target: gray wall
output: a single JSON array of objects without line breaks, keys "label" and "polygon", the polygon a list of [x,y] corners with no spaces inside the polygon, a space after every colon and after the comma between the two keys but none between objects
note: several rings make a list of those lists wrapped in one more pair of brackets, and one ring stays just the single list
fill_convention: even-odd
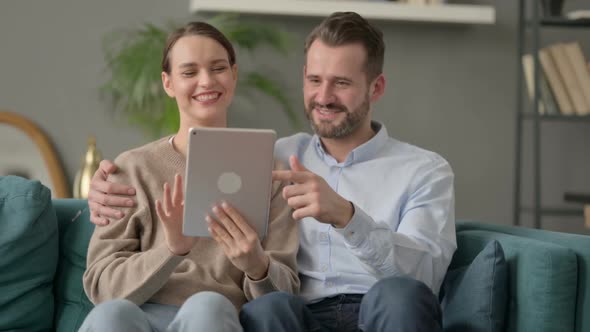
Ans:
[{"label": "gray wall", "polygon": [[[464,25],[414,24],[381,21],[375,22],[385,33],[387,46],[385,74],[388,80],[387,95],[374,107],[375,118],[385,123],[392,136],[438,152],[450,161],[456,174],[457,217],[504,224],[511,223],[515,131],[516,5],[514,1],[496,1],[497,23],[491,26]],[[5,0],[0,2],[0,109],[14,111],[30,118],[42,127],[52,140],[72,181],[86,147],[86,135],[96,135],[99,148],[109,160],[123,151],[147,142],[147,138],[111,111],[108,102],[100,98],[98,88],[106,78],[101,42],[106,33],[120,29],[132,29],[144,22],[163,23],[171,20],[184,21],[190,19],[188,1],[129,0],[77,1],[59,0],[47,1]],[[587,146],[590,136],[590,123],[574,124],[544,124],[543,175],[546,180],[543,195],[546,203],[560,204],[563,189],[590,190],[590,177],[587,172],[590,159]],[[279,59],[262,50],[253,56],[240,55],[241,68],[273,67],[285,80],[284,87],[300,110],[302,53],[299,48],[305,36],[320,20],[316,18],[254,16],[250,18],[280,25],[295,35],[296,48],[290,56]],[[281,136],[293,133],[277,105],[267,101],[245,107],[247,101],[237,100],[232,108],[231,124],[236,126],[275,127]],[[583,41],[585,54],[590,57],[590,35],[587,30],[551,30],[545,36],[546,42],[579,39]],[[544,228],[590,233],[582,227],[582,218],[559,218],[545,221]],[[581,8],[586,0],[568,0],[567,8]],[[525,179],[524,197],[530,202],[530,176]],[[530,144],[528,144],[526,165],[530,171]]]}]

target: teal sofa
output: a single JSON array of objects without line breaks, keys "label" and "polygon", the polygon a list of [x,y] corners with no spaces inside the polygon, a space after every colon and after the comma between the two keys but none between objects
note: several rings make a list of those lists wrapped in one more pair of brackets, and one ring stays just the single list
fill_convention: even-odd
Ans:
[{"label": "teal sofa", "polygon": [[[12,189],[9,196],[0,176],[0,331],[76,331],[92,307],[84,292],[81,281],[84,270],[87,246],[94,226],[90,223],[87,202],[83,200],[65,199],[51,200],[46,187],[31,185],[27,188]],[[497,240],[502,246],[508,267],[508,300],[505,323],[506,331],[590,331],[590,237],[472,222],[458,222],[457,227],[458,250],[453,258],[452,267],[468,264],[490,240]],[[23,218],[16,222],[16,216]]]}]

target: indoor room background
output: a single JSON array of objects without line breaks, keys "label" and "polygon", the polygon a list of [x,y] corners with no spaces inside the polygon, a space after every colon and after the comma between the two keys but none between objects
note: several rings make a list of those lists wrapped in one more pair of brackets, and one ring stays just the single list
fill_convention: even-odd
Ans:
[{"label": "indoor room background", "polygon": [[[386,95],[374,106],[373,117],[385,124],[391,136],[439,153],[450,162],[455,173],[456,215],[458,219],[505,224],[512,224],[516,122],[517,71],[521,69],[517,57],[517,1],[495,0],[496,23],[491,25],[415,23],[392,21],[373,21],[384,33],[386,45],[385,73],[387,81]],[[199,19],[189,11],[189,1],[115,0],[91,1],[56,0],[51,1],[5,0],[0,2],[0,110],[18,113],[31,119],[48,135],[59,155],[71,185],[86,149],[87,137],[93,135],[104,158],[113,159],[121,152],[153,140],[137,128],[129,125],[127,118],[112,112],[111,103],[100,95],[99,88],[108,79],[102,44],[104,36],[116,30],[135,29],[148,22],[160,25]],[[590,191],[590,121],[576,123],[554,122],[542,125],[543,203],[563,206],[563,191]],[[304,118],[301,93],[304,38],[322,18],[247,15],[247,19],[275,25],[293,34],[294,41],[291,53],[283,58],[263,48],[242,62],[238,59],[241,70],[272,67],[305,126],[309,130]],[[244,112],[236,102],[231,108],[230,125],[239,127],[274,128],[281,137],[295,132],[277,103],[264,99]],[[590,34],[587,29],[553,29],[543,34],[543,43],[580,40],[586,57],[590,59]],[[543,228],[547,229],[590,234],[581,217],[553,217],[543,219]],[[525,152],[522,196],[525,203],[532,202],[531,127],[527,125],[524,132]],[[565,10],[587,6],[587,0],[566,0]],[[523,213],[523,225],[531,225],[531,216]]]}]

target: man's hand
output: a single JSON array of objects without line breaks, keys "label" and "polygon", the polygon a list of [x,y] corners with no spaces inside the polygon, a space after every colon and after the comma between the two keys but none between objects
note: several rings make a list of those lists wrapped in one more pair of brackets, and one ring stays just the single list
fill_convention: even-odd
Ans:
[{"label": "man's hand", "polygon": [[267,274],[270,262],[269,257],[265,254],[257,234],[252,228],[235,209],[225,202],[213,208],[213,213],[215,217],[208,215],[206,219],[209,225],[209,231],[216,242],[222,246],[225,254],[235,267],[244,272],[253,280],[259,280],[264,278]]},{"label": "man's hand", "polygon": [[[90,210],[90,218],[91,222],[99,226],[109,225],[109,218],[114,218],[119,219],[123,217],[124,213],[111,207],[130,207],[135,205],[134,200],[124,196],[135,195],[135,189],[131,187],[111,182],[107,182],[108,175],[117,172],[117,166],[108,160],[102,160],[91,181],[88,197],[88,203]],[[125,195],[123,196],[115,196],[117,195]]]},{"label": "man's hand", "polygon": [[173,254],[181,256],[188,254],[196,242],[198,238],[182,235],[184,198],[182,186],[182,177],[176,173],[173,192],[171,196],[170,184],[164,182],[164,193],[163,202],[156,199],[156,211],[158,216],[164,227],[165,238],[169,249]]},{"label": "man's hand", "polygon": [[293,184],[285,186],[282,193],[289,206],[294,209],[293,218],[297,220],[307,217],[312,217],[320,222],[334,225],[335,227],[342,228],[348,224],[353,216],[354,210],[352,203],[342,197],[332,190],[323,178],[308,170],[299,162],[295,156],[291,156],[289,160],[291,168],[291,170],[285,170],[273,171],[273,180],[285,181]]}]

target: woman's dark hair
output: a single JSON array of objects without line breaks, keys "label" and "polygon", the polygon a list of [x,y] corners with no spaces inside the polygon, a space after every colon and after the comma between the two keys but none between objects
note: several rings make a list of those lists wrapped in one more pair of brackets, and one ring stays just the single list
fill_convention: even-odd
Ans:
[{"label": "woman's dark hair", "polygon": [[170,68],[169,53],[174,45],[181,37],[188,36],[202,36],[210,38],[216,41],[224,47],[228,54],[230,66],[235,65],[236,59],[235,51],[230,41],[218,29],[207,23],[203,22],[190,22],[171,33],[168,37],[163,51],[162,64],[162,70],[170,75]]}]

